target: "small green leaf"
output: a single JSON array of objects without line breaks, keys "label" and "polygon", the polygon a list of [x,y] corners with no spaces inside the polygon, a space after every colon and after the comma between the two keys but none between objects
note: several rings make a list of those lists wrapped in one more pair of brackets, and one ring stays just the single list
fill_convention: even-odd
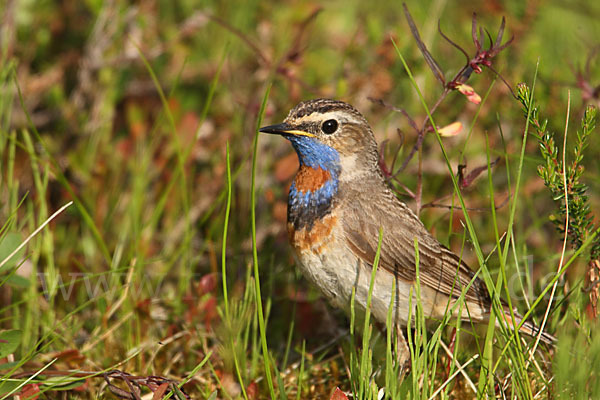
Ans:
[{"label": "small green leaf", "polygon": [[0,371],[8,370],[12,369],[16,366],[20,364],[20,362],[19,361],[16,361],[12,362],[8,362],[0,364]]},{"label": "small green leaf", "polygon": [[6,283],[13,287],[24,289],[29,288],[30,286],[30,281],[29,279],[19,275],[14,274],[7,278]]},{"label": "small green leaf", "polygon": [[[0,239],[0,263],[4,261],[22,242],[22,238],[20,234],[16,232],[8,232],[4,237]],[[25,251],[25,246],[10,258],[11,259],[0,268],[0,272],[15,267],[22,258]]]},{"label": "small green leaf", "polygon": [[[78,379],[67,384],[59,386],[52,386],[52,390],[54,390],[59,391],[57,390],[64,391],[70,390],[83,386],[86,382],[86,380],[82,378],[83,379]],[[46,380],[43,384],[47,384]]]},{"label": "small green leaf", "polygon": [[21,385],[21,382],[14,380],[10,381],[12,380],[4,379],[6,380],[0,380],[0,396],[4,395],[8,393],[12,392],[17,389],[18,386]]},{"label": "small green leaf", "polygon": [[22,332],[19,330],[8,330],[6,331],[0,332],[0,358],[3,358],[10,354],[14,353],[14,352],[18,347],[21,341]]},{"label": "small green leaf", "polygon": [[216,400],[217,398],[217,394],[218,394],[216,390],[213,392],[212,392],[208,399],[209,400]]}]

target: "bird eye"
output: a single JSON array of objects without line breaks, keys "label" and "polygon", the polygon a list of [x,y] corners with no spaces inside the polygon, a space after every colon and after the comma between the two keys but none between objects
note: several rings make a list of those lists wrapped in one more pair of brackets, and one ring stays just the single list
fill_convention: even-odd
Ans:
[{"label": "bird eye", "polygon": [[337,130],[338,126],[338,122],[334,119],[329,119],[331,120],[328,120],[323,123],[321,128],[324,133],[328,134],[332,134]]}]

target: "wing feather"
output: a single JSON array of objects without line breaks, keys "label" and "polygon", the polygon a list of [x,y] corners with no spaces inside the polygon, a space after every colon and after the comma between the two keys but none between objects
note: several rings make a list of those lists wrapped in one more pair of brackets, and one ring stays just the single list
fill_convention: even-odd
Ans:
[{"label": "wing feather", "polygon": [[489,309],[490,300],[482,281],[477,278],[473,279],[474,274],[465,263],[430,234],[415,214],[386,188],[382,196],[372,196],[372,201],[356,201],[361,192],[356,191],[354,196],[345,196],[351,200],[340,209],[345,210],[343,224],[347,245],[354,253],[368,265],[372,265],[377,250],[380,225],[384,229],[380,257],[380,266],[406,282],[414,282],[416,278],[414,238],[418,238],[419,260],[419,277],[421,283],[451,298],[457,299],[463,290],[473,281],[465,295],[466,301],[475,303],[485,310]]}]

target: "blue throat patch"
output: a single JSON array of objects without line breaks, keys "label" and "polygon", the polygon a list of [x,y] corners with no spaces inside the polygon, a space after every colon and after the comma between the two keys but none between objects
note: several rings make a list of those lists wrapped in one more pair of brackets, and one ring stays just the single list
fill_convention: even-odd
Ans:
[{"label": "blue throat patch", "polygon": [[314,169],[315,181],[309,183],[310,189],[301,186],[296,183],[300,178],[300,171],[291,185],[288,200],[288,222],[291,222],[296,230],[306,227],[310,230],[317,218],[321,218],[331,212],[332,201],[338,190],[340,168],[340,156],[336,150],[313,139],[305,136],[287,136],[297,153],[300,164],[300,170],[308,168]]},{"label": "blue throat patch", "polygon": [[290,135],[286,137],[292,144],[297,153],[300,163],[315,168],[321,168],[339,174],[340,168],[340,157],[338,152],[330,146],[320,143],[315,139],[305,136]]}]

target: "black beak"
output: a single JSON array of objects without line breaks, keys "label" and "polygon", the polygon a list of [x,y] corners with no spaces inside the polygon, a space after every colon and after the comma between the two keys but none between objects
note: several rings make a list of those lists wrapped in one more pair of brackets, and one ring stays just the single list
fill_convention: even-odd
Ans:
[{"label": "black beak", "polygon": [[273,134],[282,134],[293,129],[289,124],[285,123],[279,123],[281,124],[277,124],[263,127],[259,129],[259,132]]},{"label": "black beak", "polygon": [[259,129],[259,132],[272,134],[289,135],[300,136],[315,137],[315,135],[311,133],[298,129],[286,123],[279,124],[263,127]]}]

